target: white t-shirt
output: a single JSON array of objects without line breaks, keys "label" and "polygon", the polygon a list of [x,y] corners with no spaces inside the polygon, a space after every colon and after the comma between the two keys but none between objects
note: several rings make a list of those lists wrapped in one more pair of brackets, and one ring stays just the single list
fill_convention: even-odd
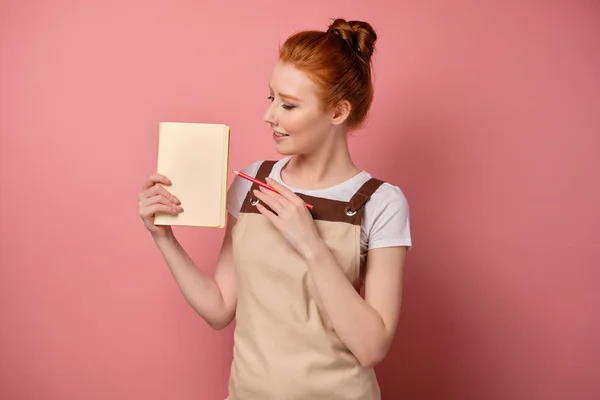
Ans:
[{"label": "white t-shirt", "polygon": [[[400,188],[386,182],[378,188],[365,205],[364,217],[361,226],[361,256],[363,260],[368,250],[385,247],[398,246],[406,246],[410,249],[412,245],[410,231],[409,208],[407,200]],[[269,176],[292,191],[316,197],[325,198],[346,202],[372,177],[368,172],[363,171],[346,181],[328,188],[313,190],[308,190],[291,187],[283,182],[281,176],[281,170],[291,157],[289,156],[276,161]],[[227,209],[230,214],[237,218],[243,202],[253,183],[236,175],[228,191]],[[250,176],[255,177],[262,162],[260,159],[240,171]]]}]

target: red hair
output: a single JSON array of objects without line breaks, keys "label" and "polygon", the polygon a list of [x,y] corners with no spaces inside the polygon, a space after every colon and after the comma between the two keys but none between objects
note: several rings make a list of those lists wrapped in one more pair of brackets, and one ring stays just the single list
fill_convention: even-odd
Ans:
[{"label": "red hair", "polygon": [[305,31],[299,32],[289,37],[280,49],[280,60],[293,65],[307,74],[319,87],[323,110],[329,110],[337,105],[341,100],[347,100],[351,105],[351,111],[346,123],[350,129],[358,129],[364,122],[373,100],[373,85],[371,77],[371,57],[373,53],[377,36],[370,24],[362,21],[347,21],[343,19],[335,19],[326,32],[320,31]]}]

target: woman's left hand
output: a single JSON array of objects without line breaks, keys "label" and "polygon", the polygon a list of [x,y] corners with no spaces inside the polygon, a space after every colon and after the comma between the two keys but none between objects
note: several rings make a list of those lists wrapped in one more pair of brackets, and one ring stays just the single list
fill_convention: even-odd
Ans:
[{"label": "woman's left hand", "polygon": [[253,192],[256,197],[270,207],[275,213],[272,212],[259,203],[257,206],[258,211],[267,218],[292,246],[298,251],[300,255],[306,258],[309,251],[318,243],[322,240],[317,230],[313,219],[304,201],[292,191],[270,178],[266,178],[267,182],[277,193],[261,187]]}]

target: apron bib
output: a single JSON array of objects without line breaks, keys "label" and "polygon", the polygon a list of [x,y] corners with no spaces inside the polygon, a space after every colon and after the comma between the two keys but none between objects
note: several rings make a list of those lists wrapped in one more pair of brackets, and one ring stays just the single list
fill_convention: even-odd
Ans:
[{"label": "apron bib", "polygon": [[[381,400],[380,390],[373,369],[364,367],[338,337],[322,304],[305,262],[295,250],[255,207],[258,201],[251,192],[259,186],[253,184],[245,199],[232,234],[237,277],[238,296],[234,337],[233,359],[229,384],[229,400]],[[364,205],[383,182],[373,178],[365,183],[349,202],[340,201],[297,194],[315,207],[311,212],[319,233],[329,247],[347,278],[358,292],[363,275],[360,259],[360,236]],[[257,172],[257,179],[264,181],[269,174],[275,161],[264,161]]]}]

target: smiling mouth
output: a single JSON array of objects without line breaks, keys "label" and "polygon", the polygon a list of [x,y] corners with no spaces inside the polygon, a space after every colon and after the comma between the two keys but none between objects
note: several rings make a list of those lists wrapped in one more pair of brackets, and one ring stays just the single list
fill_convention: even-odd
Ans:
[{"label": "smiling mouth", "polygon": [[274,131],[275,136],[280,137],[286,137],[290,135],[286,134]]}]

